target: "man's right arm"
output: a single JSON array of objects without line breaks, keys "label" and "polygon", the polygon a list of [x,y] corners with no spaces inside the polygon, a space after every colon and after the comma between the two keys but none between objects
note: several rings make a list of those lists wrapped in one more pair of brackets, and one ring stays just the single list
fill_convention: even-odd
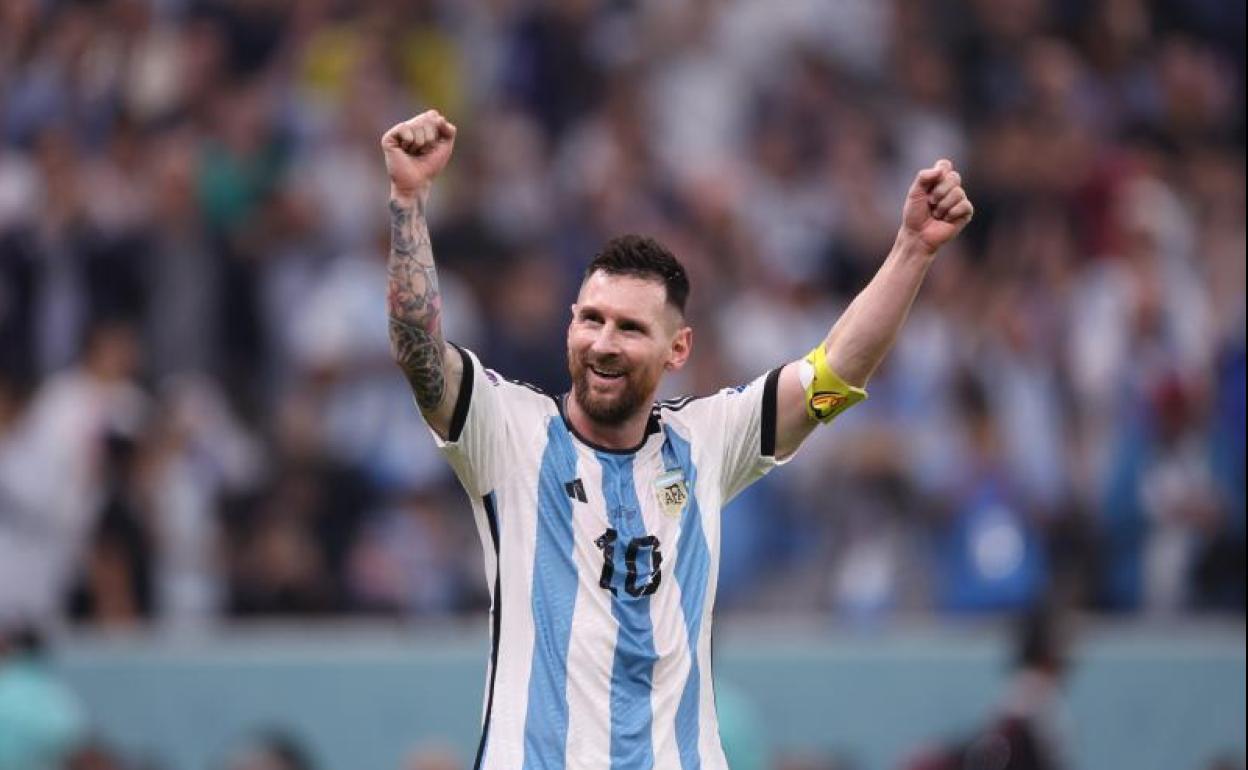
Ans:
[{"label": "man's right arm", "polygon": [[456,128],[433,110],[394,126],[382,136],[382,146],[391,183],[390,209],[391,247],[387,263],[389,328],[392,355],[409,382],[426,422],[444,439],[448,438],[464,365],[459,351],[446,343],[442,329],[441,298],[427,224],[424,213],[434,178],[450,159]]}]

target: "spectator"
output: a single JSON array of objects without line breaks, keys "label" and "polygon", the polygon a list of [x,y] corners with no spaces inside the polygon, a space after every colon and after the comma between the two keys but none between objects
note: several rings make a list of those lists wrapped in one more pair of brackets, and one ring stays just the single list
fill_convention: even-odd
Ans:
[{"label": "spectator", "polygon": [[86,737],[86,720],[83,707],[75,695],[50,672],[42,660],[42,644],[38,634],[19,625],[10,616],[0,616],[0,767],[4,770],[37,770],[56,766],[80,745]]},{"label": "spectator", "polygon": [[1071,767],[1071,727],[1062,689],[1069,667],[1068,650],[1070,630],[1058,611],[1042,608],[1022,616],[1018,626],[1016,669],[1003,701],[986,727],[973,733],[971,737],[947,748],[926,750],[916,755],[904,765],[909,770],[959,770],[963,768],[992,768],[996,770],[1063,770]]},{"label": "spectator", "polygon": [[101,462],[110,441],[119,449],[138,432],[149,403],[134,380],[140,355],[132,326],[113,323],[92,328],[80,366],[60,372],[44,381],[21,413],[12,417],[0,437],[0,523],[0,609],[7,614],[20,613],[44,623],[56,621],[99,521],[99,502],[111,486],[115,491],[125,480],[110,473],[125,470],[126,463],[115,463],[113,468]]}]

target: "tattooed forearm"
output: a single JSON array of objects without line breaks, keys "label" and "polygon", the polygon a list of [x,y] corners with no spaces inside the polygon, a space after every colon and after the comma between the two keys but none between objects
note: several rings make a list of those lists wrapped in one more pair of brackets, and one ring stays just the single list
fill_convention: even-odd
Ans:
[{"label": "tattooed forearm", "polygon": [[441,327],[441,300],[427,226],[424,219],[423,204],[391,200],[390,208],[392,242],[388,263],[388,306],[390,318],[389,331],[392,353],[414,390],[418,404],[426,411],[439,407],[445,392],[444,351],[445,343]]},{"label": "tattooed forearm", "polygon": [[431,410],[440,405],[445,392],[445,380],[443,358],[443,343],[441,336],[391,317],[389,325],[391,347],[415,394],[418,403],[422,410]]}]

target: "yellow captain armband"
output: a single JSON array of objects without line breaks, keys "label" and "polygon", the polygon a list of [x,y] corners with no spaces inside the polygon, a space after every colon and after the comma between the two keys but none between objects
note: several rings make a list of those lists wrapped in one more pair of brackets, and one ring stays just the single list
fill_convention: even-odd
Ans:
[{"label": "yellow captain armband", "polygon": [[822,341],[800,362],[798,368],[799,380],[805,389],[805,403],[807,414],[812,420],[824,423],[829,422],[842,412],[867,398],[866,389],[849,385],[830,369],[827,362],[825,346]]}]

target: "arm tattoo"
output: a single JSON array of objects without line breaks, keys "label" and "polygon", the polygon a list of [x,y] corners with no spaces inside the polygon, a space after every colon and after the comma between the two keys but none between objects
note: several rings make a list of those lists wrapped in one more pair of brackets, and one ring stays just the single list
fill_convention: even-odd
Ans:
[{"label": "arm tattoo", "polygon": [[422,203],[410,204],[392,200],[389,205],[391,221],[391,248],[388,261],[388,288],[389,332],[392,354],[407,378],[422,410],[433,410],[441,404],[445,391],[444,352],[445,343],[441,326],[441,297]]}]

